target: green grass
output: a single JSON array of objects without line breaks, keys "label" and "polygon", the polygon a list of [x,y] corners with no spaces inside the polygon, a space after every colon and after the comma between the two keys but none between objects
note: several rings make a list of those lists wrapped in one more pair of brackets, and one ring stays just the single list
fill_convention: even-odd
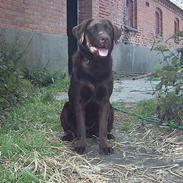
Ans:
[{"label": "green grass", "polygon": [[125,131],[129,131],[133,130],[134,127],[139,123],[143,122],[142,118],[145,119],[153,119],[153,118],[156,114],[157,110],[156,112],[157,105],[156,100],[145,100],[147,101],[142,101],[137,103],[136,105],[129,108],[126,108],[122,103],[118,102],[112,104],[115,109],[116,107],[119,111],[117,112],[121,113],[121,125],[120,125],[122,130]]},{"label": "green grass", "polygon": [[40,171],[36,170],[34,165],[36,161],[37,156],[48,158],[54,156],[58,153],[56,147],[62,146],[62,143],[59,141],[58,134],[61,130],[60,125],[59,116],[63,105],[63,101],[59,101],[55,100],[54,96],[58,91],[67,91],[68,81],[57,81],[56,83],[48,87],[39,89],[36,95],[29,100],[15,108],[8,115],[8,116],[3,123],[3,125],[0,129],[0,182],[22,182],[20,183],[44,182],[44,175]]},{"label": "green grass", "polygon": [[118,112],[117,118],[118,117],[119,117],[119,121],[122,123],[120,124],[121,130],[125,131],[129,131],[133,130],[134,126],[137,124],[135,119],[134,116],[129,115],[125,113],[125,111],[128,112],[133,112],[134,109],[132,108],[128,109],[130,108],[127,109],[123,104],[124,103],[118,102],[114,102],[113,101],[112,106],[120,111],[115,111]]},{"label": "green grass", "polygon": [[142,101],[138,103],[137,104],[136,109],[138,113],[144,117],[148,117],[153,116],[156,114],[157,110],[157,101],[153,99],[151,100]]},{"label": "green grass", "polygon": [[133,119],[129,118],[127,118],[129,119],[125,121],[123,123],[122,121],[121,128],[124,132],[125,131],[130,131],[134,128],[135,124]]}]

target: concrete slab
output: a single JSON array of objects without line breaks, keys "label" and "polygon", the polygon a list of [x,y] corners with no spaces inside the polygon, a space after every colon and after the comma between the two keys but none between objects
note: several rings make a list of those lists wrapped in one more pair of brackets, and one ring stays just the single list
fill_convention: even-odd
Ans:
[{"label": "concrete slab", "polygon": [[114,102],[120,102],[131,103],[135,103],[144,100],[148,100],[154,98],[153,91],[155,87],[158,83],[160,81],[149,81],[145,79],[133,80],[127,79],[129,80],[124,80],[114,81],[114,89],[111,97],[111,101]]}]

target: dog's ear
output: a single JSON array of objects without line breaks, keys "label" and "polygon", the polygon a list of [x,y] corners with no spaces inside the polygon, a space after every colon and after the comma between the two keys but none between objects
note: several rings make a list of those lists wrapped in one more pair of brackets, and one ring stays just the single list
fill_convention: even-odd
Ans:
[{"label": "dog's ear", "polygon": [[87,19],[89,20],[85,20],[80,24],[74,27],[73,26],[72,32],[75,38],[82,43],[84,39],[84,35],[87,25],[93,20],[91,19]]},{"label": "dog's ear", "polygon": [[115,25],[113,25],[114,35],[114,41],[117,42],[117,39],[118,41],[121,35],[121,29],[120,29]]}]

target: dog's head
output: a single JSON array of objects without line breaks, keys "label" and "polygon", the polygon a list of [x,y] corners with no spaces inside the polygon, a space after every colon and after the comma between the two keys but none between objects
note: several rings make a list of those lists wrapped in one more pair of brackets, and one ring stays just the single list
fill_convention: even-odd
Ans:
[{"label": "dog's head", "polygon": [[89,19],[91,20],[86,20],[80,24],[74,27],[72,31],[73,31],[73,34],[80,43],[81,44],[83,44],[89,51],[91,53],[95,56],[98,57],[103,57],[103,58],[109,55],[112,51],[113,47],[113,43],[117,41],[120,37],[121,35],[121,31],[118,27],[114,25],[108,20],[104,19],[99,20]]}]

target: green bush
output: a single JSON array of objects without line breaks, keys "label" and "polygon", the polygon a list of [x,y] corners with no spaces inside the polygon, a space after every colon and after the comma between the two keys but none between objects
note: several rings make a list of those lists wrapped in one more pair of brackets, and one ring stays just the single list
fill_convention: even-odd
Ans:
[{"label": "green bush", "polygon": [[[0,127],[11,108],[29,98],[33,95],[35,90],[36,91],[40,89],[37,87],[47,86],[53,83],[60,78],[62,81],[65,76],[62,72],[54,73],[50,73],[47,68],[39,69],[34,69],[33,71],[29,70],[24,67],[25,66],[26,52],[28,48],[30,41],[26,47],[20,44],[18,37],[11,43],[7,43],[4,34],[1,33],[0,36],[0,86],[1,84],[0,91]],[[47,96],[47,98],[54,97],[52,96]]]},{"label": "green bush", "polygon": [[[155,93],[157,96],[157,113],[163,123],[165,121],[169,123],[175,122],[178,124],[183,124],[183,59],[183,47],[178,50],[179,54],[175,51],[172,52],[167,46],[166,44],[162,44],[162,42],[158,42],[156,49],[160,51],[162,54],[164,58],[164,62],[166,62],[165,66],[160,69],[156,72],[156,74],[160,80],[159,84],[156,86]],[[183,37],[183,32],[179,32],[176,36]],[[170,37],[174,39],[175,36]]]},{"label": "green bush", "polygon": [[0,112],[1,118],[4,111],[2,111],[13,106],[18,102],[28,97],[31,90],[31,83],[23,78],[23,68],[25,57],[25,52],[21,46],[18,39],[15,39],[14,43],[8,44],[6,41],[3,35],[4,34],[0,34],[0,86],[1,84],[0,91]]},{"label": "green bush", "polygon": [[142,115],[144,117],[148,117],[155,116],[156,112],[157,105],[157,101],[153,99],[149,99],[151,100],[146,100],[138,102],[137,105],[137,110],[138,114]]},{"label": "green bush", "polygon": [[65,76],[65,75],[61,73],[63,72],[59,72],[51,73],[47,68],[44,68],[40,69],[36,69],[32,70],[26,69],[24,71],[24,78],[30,81],[33,85],[38,86],[40,87],[45,86],[45,87],[51,85],[49,84],[53,84],[55,81],[55,80],[59,79],[63,79]]}]

